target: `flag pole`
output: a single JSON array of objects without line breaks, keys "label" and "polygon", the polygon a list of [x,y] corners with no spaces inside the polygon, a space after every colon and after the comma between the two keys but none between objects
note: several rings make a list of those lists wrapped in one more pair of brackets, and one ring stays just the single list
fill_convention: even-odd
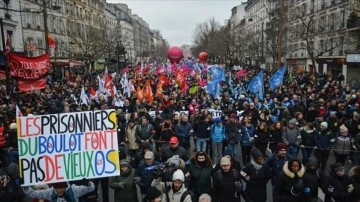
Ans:
[{"label": "flag pole", "polygon": [[12,94],[11,93],[10,86],[10,80],[9,67],[7,63],[6,51],[6,47],[4,31],[3,19],[1,17],[0,20],[1,31],[2,43],[3,49],[4,63],[6,79],[6,90],[8,95]]}]

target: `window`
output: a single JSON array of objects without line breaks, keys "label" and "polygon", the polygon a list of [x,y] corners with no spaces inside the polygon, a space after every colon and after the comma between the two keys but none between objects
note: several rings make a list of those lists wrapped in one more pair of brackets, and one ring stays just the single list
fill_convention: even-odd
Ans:
[{"label": "window", "polygon": [[334,30],[335,28],[335,13],[332,13],[329,17],[330,31]]},{"label": "window", "polygon": [[340,13],[340,22],[339,20],[340,24],[340,28],[345,28],[345,10],[341,10]]}]

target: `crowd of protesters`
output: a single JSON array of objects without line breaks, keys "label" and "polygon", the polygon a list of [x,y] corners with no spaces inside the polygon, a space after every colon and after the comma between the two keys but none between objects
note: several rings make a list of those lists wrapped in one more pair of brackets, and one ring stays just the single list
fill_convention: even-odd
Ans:
[{"label": "crowd of protesters", "polygon": [[[273,72],[264,70],[264,98],[260,99],[257,95],[247,92],[247,85],[259,69],[247,67],[247,76],[236,75],[236,70],[226,67],[226,81],[221,81],[221,93],[219,97],[212,97],[204,87],[192,93],[184,93],[178,86],[171,82],[163,87],[163,94],[150,103],[147,99],[139,100],[134,91],[129,95],[123,92],[120,80],[122,75],[115,76],[112,81],[118,90],[114,97],[104,94],[99,94],[86,105],[81,102],[80,95],[83,86],[89,95],[90,87],[98,89],[98,78],[104,77],[103,71],[93,71],[89,73],[76,72],[69,78],[62,78],[57,74],[49,74],[47,88],[32,92],[7,94],[5,88],[1,87],[0,112],[0,175],[5,177],[0,179],[0,196],[3,201],[15,201],[23,198],[30,191],[17,189],[21,182],[16,172],[17,161],[16,106],[18,106],[24,116],[106,109],[115,109],[117,114],[121,175],[112,177],[93,180],[86,189],[89,193],[75,200],[74,194],[61,201],[109,201],[109,188],[114,189],[113,201],[166,201],[170,202],[191,201],[251,201],[255,202],[276,201],[317,201],[319,187],[325,195],[325,201],[360,201],[360,171],[359,162],[360,140],[360,91],[353,89],[343,83],[343,75],[322,74],[312,75],[307,72],[296,73],[288,72],[282,84],[274,90],[270,90],[268,81]],[[133,79],[134,87],[144,87],[145,80],[149,80],[154,94],[160,77],[153,74],[143,75],[137,78],[130,69],[128,78]],[[49,195],[48,200],[59,201],[57,196],[51,197],[51,192],[56,192],[55,188],[45,188]],[[190,87],[198,84],[194,78],[188,77],[186,81]],[[210,113],[210,109],[222,110],[222,115],[217,117]],[[65,184],[61,187],[84,186],[82,182],[73,182],[78,185]],[[33,186],[30,197],[41,197]],[[98,195],[98,184],[101,184],[102,198]],[[345,164],[353,167],[347,174]],[[270,180],[273,189],[269,190],[266,185]],[[150,116],[149,111],[155,111],[155,117]],[[334,155],[334,160],[329,160],[330,155]],[[272,193],[272,198],[267,198],[268,193]],[[110,67],[108,72],[116,72]],[[231,77],[232,83],[227,82]]]}]

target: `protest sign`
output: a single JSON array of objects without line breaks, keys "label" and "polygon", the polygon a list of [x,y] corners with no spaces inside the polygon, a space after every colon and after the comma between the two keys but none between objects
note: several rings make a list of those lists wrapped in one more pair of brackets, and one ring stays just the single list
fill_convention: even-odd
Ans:
[{"label": "protest sign", "polygon": [[202,111],[206,110],[210,112],[211,113],[213,118],[221,118],[221,117],[223,114],[222,110],[212,109],[202,109]]},{"label": "protest sign", "polygon": [[20,174],[24,181],[24,186],[56,182],[96,178],[102,177],[117,176],[120,174],[117,134],[117,127],[116,114],[114,110],[104,110],[102,111],[89,111],[72,113],[52,114],[48,115],[19,117],[17,121],[18,127],[19,162]]}]

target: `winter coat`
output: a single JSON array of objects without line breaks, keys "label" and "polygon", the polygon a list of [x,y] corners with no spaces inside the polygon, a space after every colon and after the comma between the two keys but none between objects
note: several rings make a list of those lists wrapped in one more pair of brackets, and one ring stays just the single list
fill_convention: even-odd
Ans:
[{"label": "winter coat", "polygon": [[180,123],[176,124],[175,129],[175,133],[178,138],[180,142],[184,142],[189,141],[191,136],[190,131],[191,129],[192,131],[192,127],[191,124],[187,122],[187,123],[183,124],[185,123],[178,122]]},{"label": "winter coat", "polygon": [[318,189],[320,185],[320,174],[318,170],[317,169],[313,170],[306,168],[305,173],[303,177],[304,183],[305,183],[307,188],[309,188],[309,192],[305,193],[306,201],[310,201],[310,199],[318,198]]},{"label": "winter coat", "polygon": [[[134,181],[135,170],[130,167],[129,168],[129,172],[125,174],[123,173],[122,172],[120,176],[109,177],[109,184],[110,188],[114,189],[114,201],[117,202],[125,201],[130,202],[138,202],[136,188]],[[119,185],[120,182],[124,182],[124,188],[121,188]]]},{"label": "winter coat", "polygon": [[216,143],[220,143],[224,141],[226,135],[225,130],[225,126],[221,125],[221,126],[216,125],[218,124],[213,124],[211,127],[211,137],[212,141]]},{"label": "winter coat", "polygon": [[211,176],[213,168],[210,164],[204,166],[200,166],[197,162],[198,161],[193,161],[188,167],[191,176],[191,180],[190,187],[193,191],[195,194],[200,196],[201,194],[206,193],[210,194],[211,190]]},{"label": "winter coat", "polygon": [[271,168],[271,179],[273,186],[277,180],[277,179],[280,175],[283,169],[284,164],[288,161],[289,157],[289,156],[286,155],[284,158],[279,157],[277,153],[275,153],[271,155],[270,158],[267,159],[265,163],[270,170]]},{"label": "winter coat", "polygon": [[240,138],[240,127],[241,129],[240,123],[236,122],[233,122],[229,121],[226,125],[225,130],[226,128],[226,139],[229,143],[233,144],[237,144]]},{"label": "winter coat", "polygon": [[301,144],[307,147],[314,147],[315,145],[315,133],[317,133],[313,130],[305,130],[305,129],[301,131]]},{"label": "winter coat", "polygon": [[[157,180],[152,181],[152,185],[162,192],[162,200],[160,201],[171,202],[180,202],[181,197],[187,189],[183,184],[179,191],[178,191],[174,193],[173,189],[172,188],[172,183],[170,182],[161,182]],[[190,195],[187,195],[184,200],[183,202],[192,202],[191,197]],[[166,189],[167,190],[167,194],[163,193]],[[167,200],[167,195],[169,198],[169,200]]]},{"label": "winter coat", "polygon": [[334,148],[335,150],[334,152],[338,154],[347,155],[349,154],[352,149],[352,145],[351,140],[349,136],[343,136],[341,135],[335,138]]},{"label": "winter coat", "polygon": [[267,199],[267,193],[266,186],[267,188],[267,183],[271,177],[271,172],[267,165],[260,165],[256,164],[252,159],[251,163],[245,166],[245,168],[241,171],[241,175],[243,179],[246,183],[246,187],[245,191],[250,198],[252,202],[265,202]]},{"label": "winter coat", "polygon": [[255,147],[256,147],[262,151],[262,152],[265,151],[270,140],[270,134],[271,133],[267,132],[261,130],[257,130],[256,132],[255,139]]},{"label": "winter coat", "polygon": [[[45,199],[51,201],[61,202],[65,202],[65,199],[60,198],[56,197],[56,195],[55,191],[53,187],[41,190],[35,190],[30,187],[29,188],[24,190],[24,192],[28,197],[33,198],[38,198]],[[93,184],[91,181],[89,186],[84,186],[82,185],[78,186],[73,184],[72,186],[68,185],[65,192],[69,197],[71,200],[66,202],[77,202],[79,201],[79,197],[93,191],[95,188],[94,182]]]},{"label": "winter coat", "polygon": [[289,127],[285,127],[282,136],[282,141],[288,146],[299,146],[301,141],[301,137],[299,128],[297,127],[290,129]]},{"label": "winter coat", "polygon": [[329,141],[334,138],[334,136],[332,132],[328,130],[323,131],[319,130],[315,135],[315,142],[317,147],[321,150],[326,149],[330,149],[332,146],[334,144]]},{"label": "winter coat", "polygon": [[166,161],[170,158],[175,155],[179,155],[180,158],[186,162],[189,158],[189,154],[188,153],[183,147],[179,146],[175,148],[174,149],[169,146],[165,148],[162,153],[162,161]]},{"label": "winter coat", "polygon": [[200,121],[195,123],[194,124],[194,129],[195,137],[198,138],[210,138],[210,124],[206,122],[202,121]]},{"label": "winter coat", "polygon": [[304,166],[301,166],[301,168],[297,174],[297,175],[289,170],[288,167],[288,162],[286,162],[283,167],[283,171],[278,178],[274,190],[274,200],[272,201],[283,202],[290,202],[288,201],[295,202],[305,202],[305,196],[303,192],[302,192],[297,196],[293,194],[294,192],[294,186],[300,181],[303,176],[305,172],[305,170]]},{"label": "winter coat", "polygon": [[324,177],[324,179],[321,185],[321,188],[325,195],[325,201],[323,202],[333,202],[331,201],[338,202],[344,202],[349,200],[350,195],[347,191],[348,185],[352,184],[352,182],[350,178],[346,175],[342,177],[338,176],[335,172],[331,171],[329,175]]},{"label": "winter coat", "polygon": [[136,140],[136,126],[135,126],[132,128],[128,126],[126,129],[126,136],[128,143],[128,145],[129,149],[134,150],[135,150],[139,149],[139,145],[137,141]]},{"label": "winter coat", "polygon": [[156,161],[154,161],[152,165],[148,165],[143,161],[141,161],[135,173],[135,177],[141,177],[140,186],[142,193],[146,193],[148,189],[149,189],[154,178],[155,177],[153,173],[156,171],[153,169],[149,169],[149,167],[159,165],[160,163]]},{"label": "winter coat", "polygon": [[[214,201],[217,202],[233,202],[240,201],[240,194],[236,193],[235,186],[235,182],[240,182],[240,175],[237,171],[233,172],[232,170],[226,173],[222,171],[224,170],[220,170],[213,174],[214,194]],[[221,179],[220,180],[219,175],[221,175]],[[235,173],[237,173],[237,176],[235,176]]]},{"label": "winter coat", "polygon": [[282,142],[282,134],[281,130],[275,129],[270,129],[270,136],[271,134],[270,140],[273,144],[277,145],[277,143]]},{"label": "winter coat", "polygon": [[153,133],[155,132],[154,127],[150,124],[146,124],[148,125],[144,126],[140,124],[136,126],[136,137],[138,141],[145,140],[151,140],[153,137]]},{"label": "winter coat", "polygon": [[245,146],[252,146],[254,142],[254,139],[252,142],[251,139],[254,138],[255,133],[255,129],[252,125],[250,126],[242,126],[241,133],[241,135],[240,140],[242,145]]}]

